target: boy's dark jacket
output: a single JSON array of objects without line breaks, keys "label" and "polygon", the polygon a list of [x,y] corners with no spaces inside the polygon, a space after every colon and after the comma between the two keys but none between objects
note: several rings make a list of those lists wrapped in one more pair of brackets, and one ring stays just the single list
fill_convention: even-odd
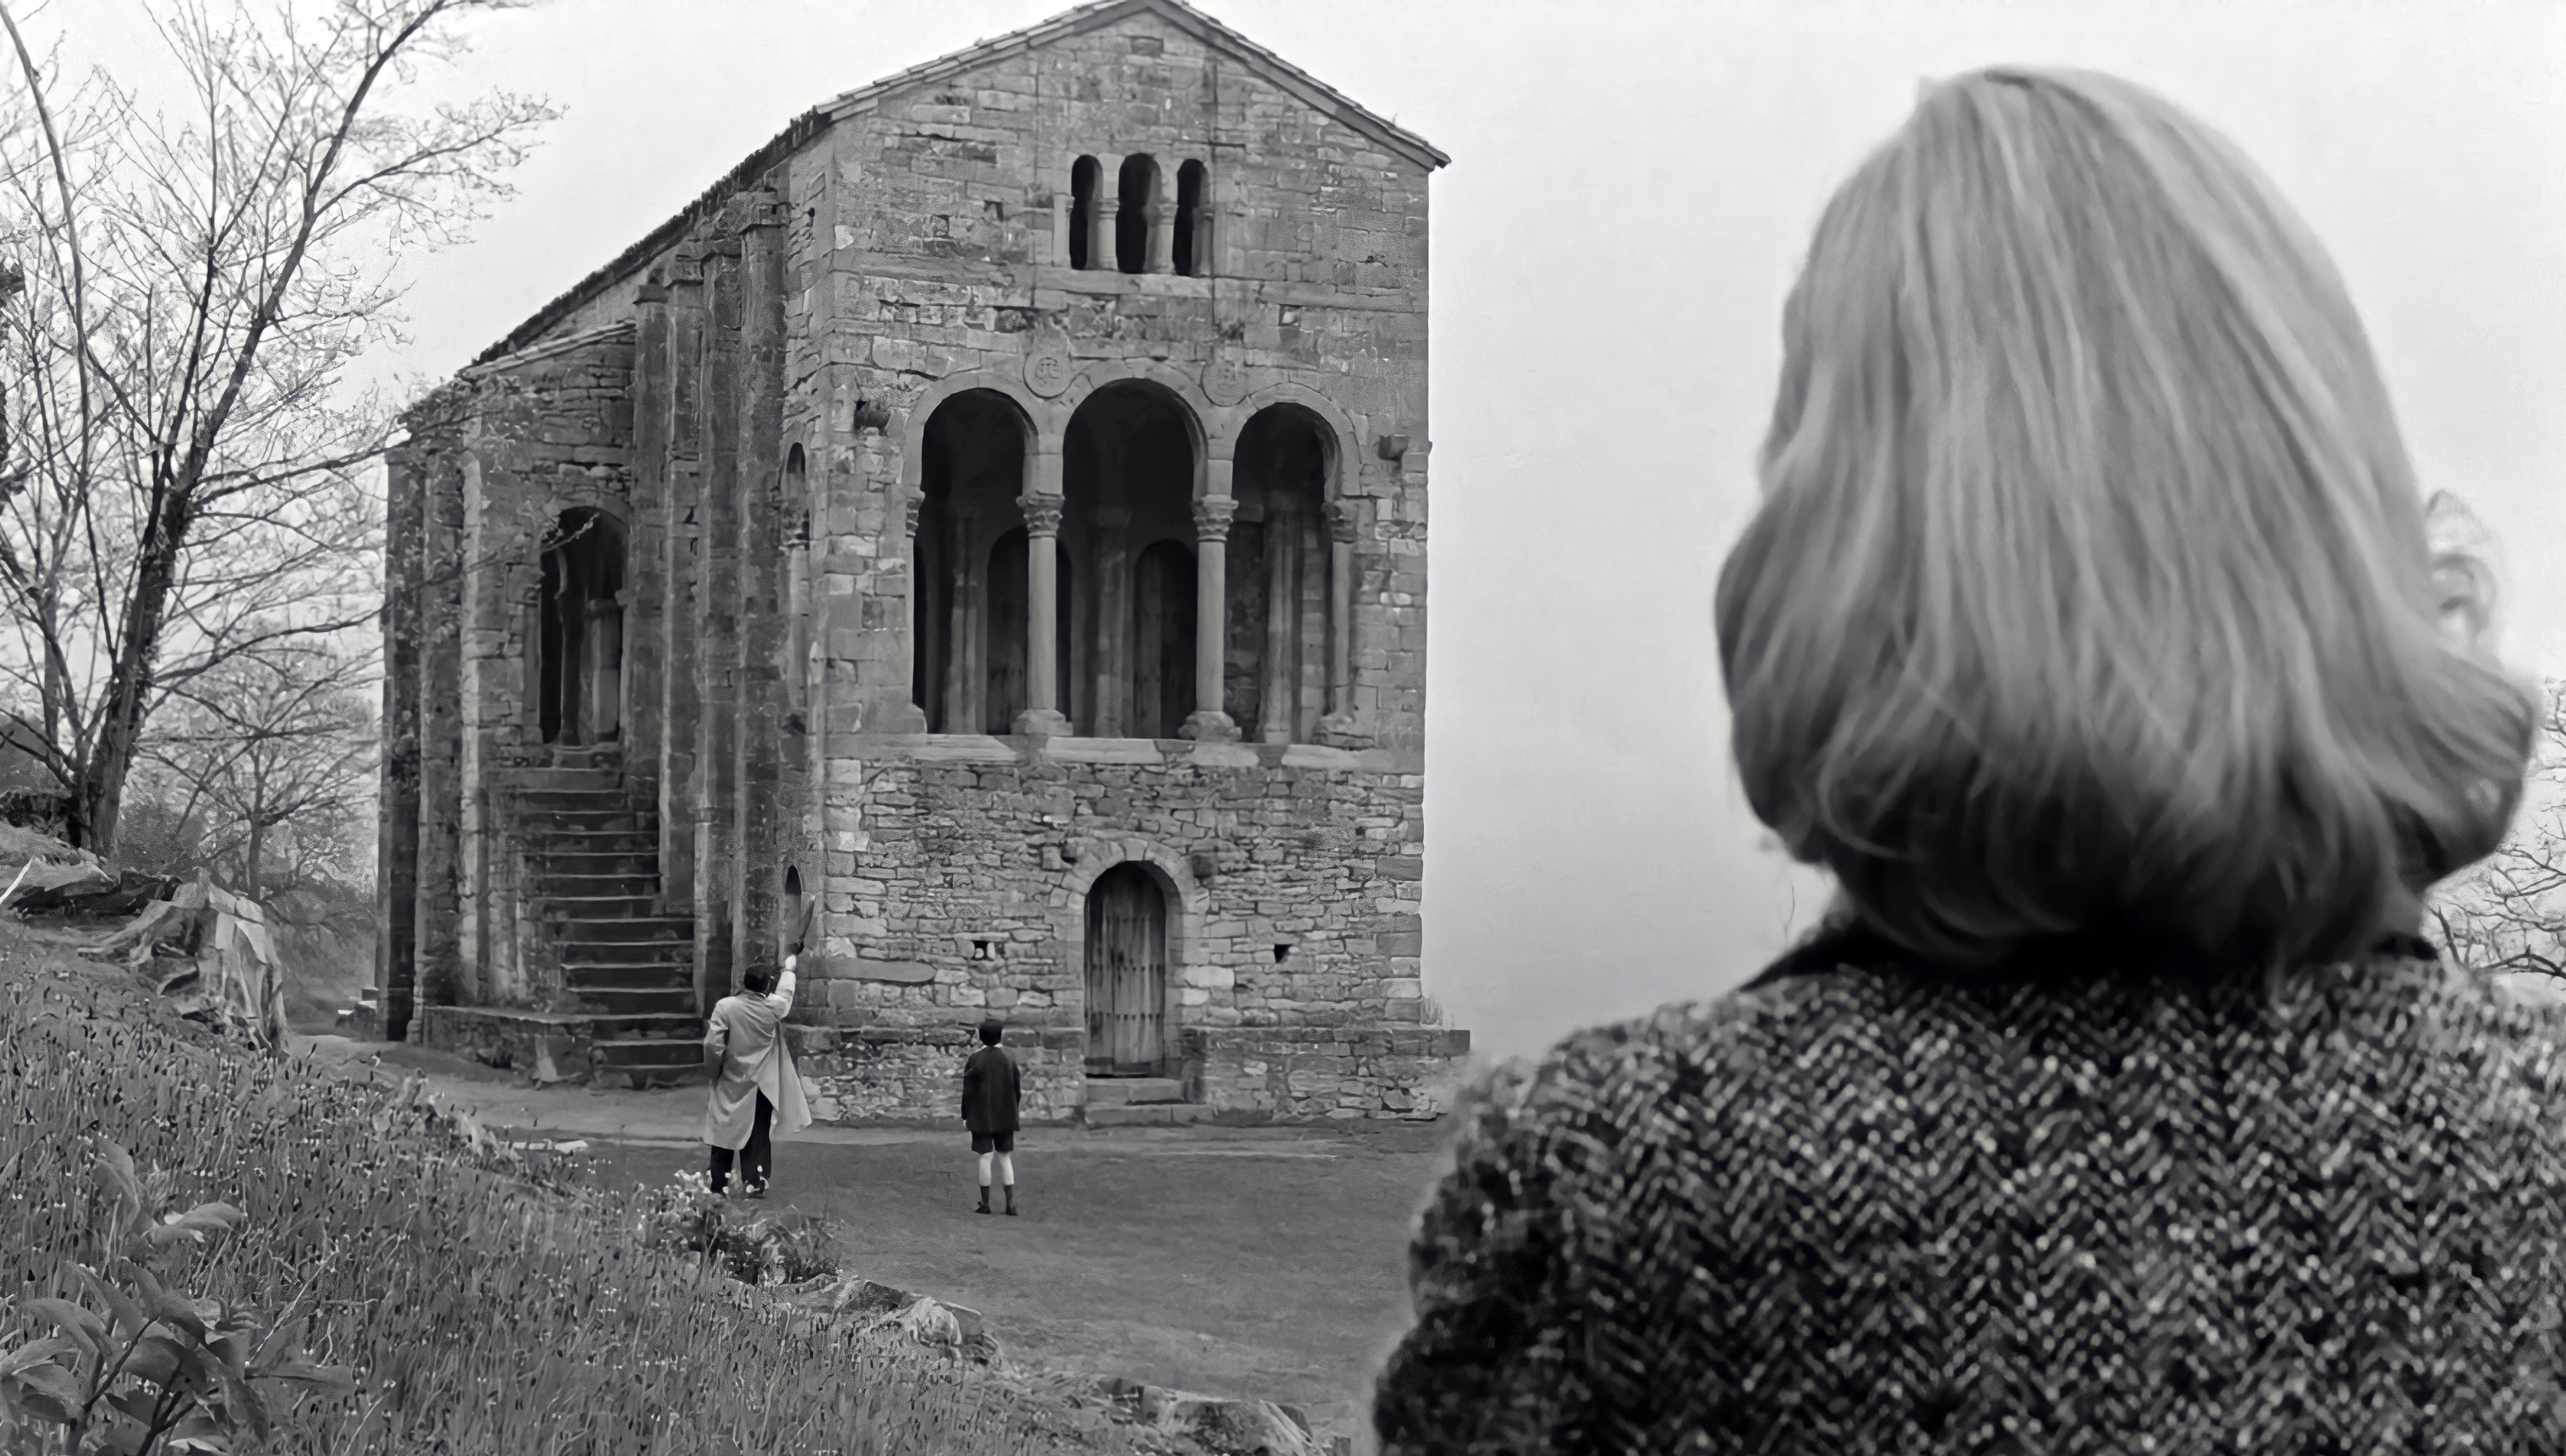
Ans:
[{"label": "boy's dark jacket", "polygon": [[975,1136],[1018,1131],[1020,1089],[1018,1070],[1000,1047],[984,1046],[967,1061],[963,1079],[962,1115]]}]

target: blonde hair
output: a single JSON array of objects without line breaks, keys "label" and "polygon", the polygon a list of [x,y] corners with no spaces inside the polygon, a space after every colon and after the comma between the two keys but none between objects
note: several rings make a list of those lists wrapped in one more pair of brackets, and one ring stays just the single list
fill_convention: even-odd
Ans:
[{"label": "blonde hair", "polygon": [[2428,548],[2423,506],[2366,336],[2325,252],[2256,168],[2213,130],[2142,88],[2092,73],[1998,69],[1940,84],[1829,203],[1785,312],[1785,364],[1760,465],[1765,497],[1717,584],[1717,626],[1737,763],[1752,807],[1797,857],[1829,866],[1863,921],[1907,950],[1945,964],[1988,965],[2052,936],[2175,943],[2224,965],[2322,962],[2358,954],[2413,913],[2418,891],[2493,849],[2518,803],[2535,715],[2529,692],[2443,626],[2452,595],[2484,588]]}]

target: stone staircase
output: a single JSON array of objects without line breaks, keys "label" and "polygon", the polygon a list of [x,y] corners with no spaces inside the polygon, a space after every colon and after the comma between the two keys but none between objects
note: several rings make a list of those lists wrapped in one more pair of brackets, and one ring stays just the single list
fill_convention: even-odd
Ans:
[{"label": "stone staircase", "polygon": [[620,757],[611,748],[561,754],[552,768],[519,772],[516,798],[528,863],[527,897],[562,966],[563,995],[558,1008],[585,1021],[592,1079],[651,1086],[701,1079],[701,1022],[694,985],[692,916],[660,912],[656,813],[631,804],[623,790]]},{"label": "stone staircase", "polygon": [[1200,1121],[1208,1115],[1208,1108],[1183,1100],[1181,1084],[1172,1078],[1115,1078],[1091,1076],[1087,1079],[1083,1120],[1089,1126],[1182,1125]]}]

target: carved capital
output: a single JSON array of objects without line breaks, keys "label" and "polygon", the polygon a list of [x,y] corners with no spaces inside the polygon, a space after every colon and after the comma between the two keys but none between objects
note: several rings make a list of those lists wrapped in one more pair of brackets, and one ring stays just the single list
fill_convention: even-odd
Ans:
[{"label": "carved capital", "polygon": [[1330,534],[1333,541],[1343,544],[1351,544],[1357,540],[1359,519],[1354,500],[1341,497],[1328,501],[1327,511]]},{"label": "carved capital", "polygon": [[736,224],[739,231],[779,227],[783,225],[785,218],[784,206],[770,192],[743,194],[737,203]]},{"label": "carved capital", "polygon": [[638,287],[636,296],[638,304],[644,306],[662,304],[666,301],[668,290],[660,271],[654,269],[650,277]]},{"label": "carved capital", "polygon": [[1017,497],[1017,504],[1022,514],[1029,536],[1057,536],[1061,526],[1063,511],[1063,500],[1060,496],[1027,494]]},{"label": "carved capital", "polygon": [[1193,522],[1198,541],[1225,541],[1238,504],[1234,498],[1222,496],[1207,496],[1194,499],[1192,503]]},{"label": "carved capital", "polygon": [[667,282],[670,287],[682,287],[699,286],[703,280],[701,250],[693,245],[682,245],[671,254],[667,266]]}]

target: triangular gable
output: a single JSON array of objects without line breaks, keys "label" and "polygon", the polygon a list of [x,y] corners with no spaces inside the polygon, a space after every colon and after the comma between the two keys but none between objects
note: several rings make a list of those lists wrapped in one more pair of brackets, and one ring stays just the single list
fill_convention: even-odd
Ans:
[{"label": "triangular gable", "polygon": [[884,96],[898,90],[946,79],[1008,56],[1145,13],[1156,17],[1230,59],[1313,108],[1430,170],[1448,164],[1450,157],[1415,134],[1369,110],[1181,0],[1099,0],[1039,23],[916,66],[838,97],[818,109],[835,121],[871,112]]}]

